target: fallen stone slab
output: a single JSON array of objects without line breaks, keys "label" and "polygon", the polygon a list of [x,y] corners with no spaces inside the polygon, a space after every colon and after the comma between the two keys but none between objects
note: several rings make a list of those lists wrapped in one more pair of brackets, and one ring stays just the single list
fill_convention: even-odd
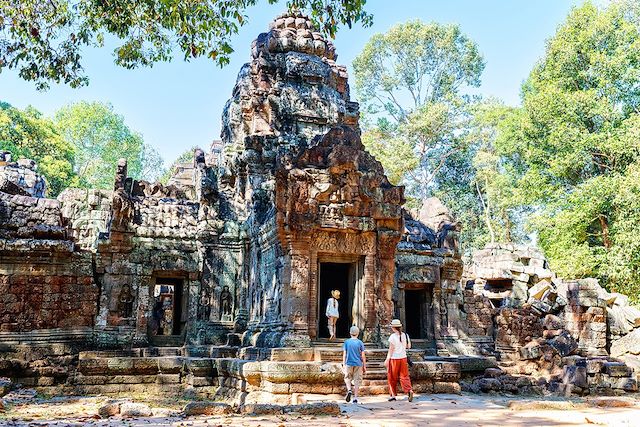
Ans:
[{"label": "fallen stone slab", "polygon": [[311,403],[296,405],[288,405],[283,407],[283,413],[296,413],[302,415],[329,415],[334,416],[340,414],[340,408],[338,404],[334,402],[319,402],[315,403]]},{"label": "fallen stone slab", "polygon": [[230,404],[223,403],[219,402],[199,401],[190,402],[184,407],[183,411],[184,415],[188,416],[207,415],[225,415],[232,414],[234,411]]},{"label": "fallen stone slab", "polygon": [[112,401],[108,401],[98,409],[98,415],[102,418],[107,418],[115,416],[120,413],[120,406],[124,401],[116,401],[110,400]]},{"label": "fallen stone slab", "polygon": [[507,407],[512,410],[516,411],[539,410],[573,410],[584,406],[585,405],[567,400],[536,400],[532,401],[528,400],[516,400],[508,402]]},{"label": "fallen stone slab", "polygon": [[146,405],[141,403],[129,402],[123,402],[120,406],[120,416],[128,418],[149,417],[153,415],[151,409]]},{"label": "fallen stone slab", "polygon": [[588,399],[587,402],[590,406],[599,407],[607,407],[611,408],[620,407],[633,407],[637,405],[637,401],[631,398],[621,397],[595,397],[597,398]]},{"label": "fallen stone slab", "polygon": [[254,415],[252,416],[261,415],[278,415],[283,413],[283,407],[279,405],[267,404],[246,404],[241,407],[241,413],[247,415]]},{"label": "fallen stone slab", "polygon": [[611,349],[611,356],[616,357],[621,356],[628,353],[633,354],[640,354],[640,328],[634,330],[630,333],[612,342]]}]

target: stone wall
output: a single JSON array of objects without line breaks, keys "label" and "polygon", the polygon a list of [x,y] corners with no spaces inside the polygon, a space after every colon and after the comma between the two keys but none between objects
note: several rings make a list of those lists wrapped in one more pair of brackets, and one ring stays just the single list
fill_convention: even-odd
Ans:
[{"label": "stone wall", "polygon": [[3,151],[0,155],[0,191],[17,191],[23,195],[34,197],[41,198],[46,196],[47,184],[45,179],[41,175],[37,173],[37,165],[33,160],[27,159],[18,159],[17,163],[6,159],[7,156],[10,157],[10,153]]},{"label": "stone wall", "polygon": [[92,327],[96,311],[97,287],[93,280],[90,257],[74,252],[74,243],[67,239],[67,232],[63,222],[60,202],[54,200],[0,192],[0,331],[21,333],[41,329]]}]

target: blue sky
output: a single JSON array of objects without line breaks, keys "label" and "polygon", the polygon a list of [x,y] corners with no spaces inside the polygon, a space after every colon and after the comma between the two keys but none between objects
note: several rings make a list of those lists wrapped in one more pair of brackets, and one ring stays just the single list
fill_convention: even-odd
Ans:
[{"label": "blue sky", "polygon": [[[128,70],[115,66],[110,48],[89,49],[84,52],[85,67],[90,78],[89,86],[77,89],[55,84],[48,92],[36,92],[33,83],[21,81],[15,72],[5,70],[0,75],[0,99],[20,108],[32,105],[47,115],[52,115],[59,108],[68,103],[81,100],[110,102],[131,128],[141,133],[146,142],[156,147],[168,164],[187,148],[197,145],[207,149],[212,140],[219,138],[222,107],[230,95],[239,69],[248,60],[251,41],[261,32],[266,31],[271,20],[285,9],[285,1],[272,6],[263,0],[260,4],[248,10],[249,21],[233,39],[234,54],[229,65],[221,69],[205,58],[183,63],[179,54],[173,62],[157,64],[151,68]],[[552,36],[573,5],[580,4],[578,0],[368,0],[366,7],[374,16],[374,25],[368,28],[340,29],[335,41],[339,63],[349,66],[372,34],[385,31],[394,24],[418,18],[426,22],[458,23],[466,34],[478,44],[486,62],[480,93],[486,96],[494,96],[511,105],[518,105],[520,86],[535,63],[544,54],[545,40]]]}]

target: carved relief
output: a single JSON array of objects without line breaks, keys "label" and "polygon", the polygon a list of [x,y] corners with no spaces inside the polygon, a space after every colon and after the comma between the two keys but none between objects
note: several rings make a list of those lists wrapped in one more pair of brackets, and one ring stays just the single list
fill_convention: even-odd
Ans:
[{"label": "carved relief", "polygon": [[131,288],[129,284],[123,284],[120,293],[118,297],[118,311],[121,317],[126,318],[132,317],[133,313],[133,305],[135,298],[131,291]]},{"label": "carved relief", "polygon": [[230,291],[229,292],[229,287],[225,285],[222,290],[220,296],[220,317],[223,321],[226,320],[231,320],[232,315],[233,297]]}]

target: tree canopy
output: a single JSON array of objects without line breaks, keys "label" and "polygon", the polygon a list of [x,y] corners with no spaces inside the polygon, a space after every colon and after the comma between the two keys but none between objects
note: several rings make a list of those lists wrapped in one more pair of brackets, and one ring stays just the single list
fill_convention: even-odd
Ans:
[{"label": "tree canopy", "polygon": [[520,204],[532,208],[529,225],[556,271],[568,277],[597,276],[612,289],[621,289],[632,295],[637,295],[640,284],[640,186],[639,176],[640,162],[640,9],[634,3],[615,2],[603,10],[589,3],[573,10],[553,38],[549,40],[544,58],[536,66],[522,88],[522,105],[500,124],[497,139],[498,151],[516,174],[515,188]]},{"label": "tree canopy", "polygon": [[128,162],[128,175],[137,179],[152,179],[159,178],[162,174],[162,160],[152,147],[145,145],[142,136],[138,133],[132,130],[125,124],[123,116],[114,112],[112,105],[98,102],[87,102],[83,101],[63,107],[55,114],[55,124],[65,141],[73,147],[75,151],[74,170],[82,187],[108,189],[112,187],[116,165],[119,158],[126,158]]},{"label": "tree canopy", "polygon": [[29,158],[35,160],[38,164],[38,171],[46,177],[48,184],[48,192],[49,196],[55,196],[64,189],[71,186],[77,186],[79,182],[73,169],[75,151],[73,146],[63,138],[53,122],[31,107],[21,110],[13,107],[8,103],[0,102],[0,149],[11,152],[14,159],[23,158]]},{"label": "tree canopy", "polygon": [[[156,62],[171,60],[175,51],[187,59],[205,56],[222,66],[228,64],[232,51],[231,38],[247,20],[246,9],[257,4],[260,0],[147,0],[143,1],[115,0],[98,1],[92,0],[0,0],[0,68],[17,69],[21,78],[35,82],[38,89],[47,88],[50,82],[62,82],[75,87],[88,84],[88,78],[83,67],[83,51],[87,46],[102,47],[106,36],[111,36],[119,42],[114,52],[116,64],[128,68],[151,66]],[[309,11],[312,17],[324,32],[333,36],[341,23],[350,26],[357,21],[370,26],[372,17],[363,10],[366,0],[287,0],[288,8]],[[266,0],[272,4],[279,0]]]},{"label": "tree canopy", "polygon": [[363,105],[364,129],[363,140],[368,149],[381,161],[393,184],[405,184],[410,205],[418,205],[423,198],[436,195],[455,212],[461,220],[473,225],[464,229],[465,241],[475,240],[472,234],[482,234],[483,221],[475,221],[481,214],[481,207],[471,184],[473,180],[471,162],[473,148],[468,137],[472,110],[475,100],[469,96],[467,89],[479,85],[484,62],[477,45],[462,32],[459,26],[428,23],[416,20],[394,26],[385,33],[374,35],[354,61],[356,95]]}]

